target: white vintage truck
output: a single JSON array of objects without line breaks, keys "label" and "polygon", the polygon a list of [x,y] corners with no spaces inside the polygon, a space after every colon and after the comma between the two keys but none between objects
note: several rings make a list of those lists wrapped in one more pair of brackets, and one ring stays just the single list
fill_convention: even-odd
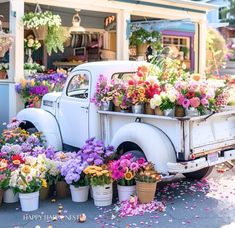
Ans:
[{"label": "white vintage truck", "polygon": [[131,152],[137,156],[144,155],[150,161],[154,163],[158,171],[164,174],[168,174],[183,173],[186,177],[197,178],[201,178],[207,175],[215,164],[226,162],[235,159],[235,109],[231,108],[218,113],[195,117],[187,117],[180,118],[141,114],[126,113],[107,111],[99,111],[95,105],[89,101],[94,93],[97,80],[100,74],[106,75],[109,79],[116,77],[120,79],[127,74],[134,73],[139,65],[143,63],[124,61],[107,62],[89,63],[78,66],[70,73],[62,93],[51,93],[47,94],[43,97],[41,109],[31,108],[25,109],[19,112],[17,116],[18,119],[25,121],[25,128],[33,128],[43,132],[47,140],[48,144],[54,146],[56,150],[60,150],[65,146],[72,146],[78,148],[82,146],[87,138],[92,137],[103,139],[106,144],[114,145],[119,153]]}]

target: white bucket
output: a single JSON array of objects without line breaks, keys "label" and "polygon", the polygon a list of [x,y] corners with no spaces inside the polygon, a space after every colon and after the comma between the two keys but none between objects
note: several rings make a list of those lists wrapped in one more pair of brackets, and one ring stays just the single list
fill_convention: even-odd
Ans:
[{"label": "white bucket", "polygon": [[19,195],[21,206],[22,211],[27,212],[37,210],[39,205],[39,191],[31,193],[19,193]]},{"label": "white bucket", "polygon": [[14,203],[18,202],[19,198],[19,193],[14,194],[13,190],[10,188],[8,189],[5,191],[4,190],[3,202],[6,203]]},{"label": "white bucket", "polygon": [[93,193],[92,186],[90,186],[90,196],[93,200]]},{"label": "white bucket", "polygon": [[88,200],[89,186],[77,187],[73,186],[75,185],[70,185],[70,188],[72,200],[74,202],[86,202]]},{"label": "white bucket", "polygon": [[136,185],[130,186],[123,186],[119,185],[117,186],[118,190],[118,197],[120,202],[124,201],[129,200],[131,195],[136,195]]},{"label": "white bucket", "polygon": [[112,204],[113,190],[112,182],[111,184],[102,186],[92,186],[93,196],[94,200],[94,204],[97,206],[108,206]]}]

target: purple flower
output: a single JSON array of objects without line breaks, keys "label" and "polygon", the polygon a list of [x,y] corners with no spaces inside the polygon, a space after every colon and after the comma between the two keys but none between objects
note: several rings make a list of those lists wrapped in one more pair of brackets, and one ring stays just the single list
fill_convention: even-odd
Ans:
[{"label": "purple flower", "polygon": [[132,162],[130,165],[130,169],[133,171],[137,171],[140,167],[138,163],[136,162]]},{"label": "purple flower", "polygon": [[95,165],[102,165],[103,164],[103,160],[99,158],[97,159],[95,159],[94,162]]}]

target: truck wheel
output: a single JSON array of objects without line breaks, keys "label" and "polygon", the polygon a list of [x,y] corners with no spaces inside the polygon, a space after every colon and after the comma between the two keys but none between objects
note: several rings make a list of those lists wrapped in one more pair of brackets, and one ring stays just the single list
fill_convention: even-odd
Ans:
[{"label": "truck wheel", "polygon": [[35,128],[27,128],[29,129],[24,129],[31,134],[37,133],[39,131]]},{"label": "truck wheel", "polygon": [[187,173],[183,173],[183,174],[186,178],[193,179],[201,179],[210,175],[213,169],[213,166],[209,167],[206,167],[200,170],[193,172]]}]

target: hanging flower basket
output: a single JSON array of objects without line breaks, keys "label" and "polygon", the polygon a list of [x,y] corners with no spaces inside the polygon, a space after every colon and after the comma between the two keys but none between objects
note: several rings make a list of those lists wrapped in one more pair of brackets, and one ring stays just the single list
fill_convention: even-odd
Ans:
[{"label": "hanging flower basket", "polygon": [[34,28],[32,29],[34,33],[36,39],[39,40],[45,40],[48,33],[48,27],[46,26],[39,26],[38,28]]},{"label": "hanging flower basket", "polygon": [[9,49],[13,43],[13,37],[12,37],[8,34],[3,34],[5,35],[0,35],[0,57],[4,57],[6,53]]}]

